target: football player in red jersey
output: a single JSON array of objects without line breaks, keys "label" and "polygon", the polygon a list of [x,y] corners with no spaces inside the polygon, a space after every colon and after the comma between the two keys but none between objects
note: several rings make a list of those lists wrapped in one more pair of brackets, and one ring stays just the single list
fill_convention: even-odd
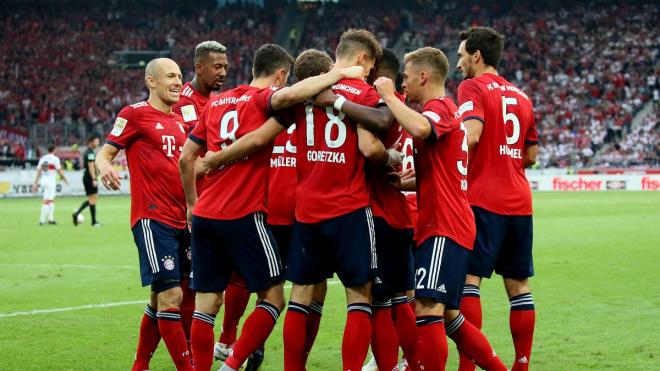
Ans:
[{"label": "football player in red jersey", "polygon": [[[205,144],[211,152],[227,148],[244,135],[259,128],[268,120],[277,121],[272,112],[308,99],[340,79],[362,76],[363,68],[348,68],[305,80],[287,88],[278,88],[286,83],[293,60],[289,54],[278,45],[268,44],[259,48],[255,54],[253,68],[254,79],[250,85],[236,88],[242,90],[242,95],[229,97],[224,94],[210,102],[199,123],[190,135],[180,162],[181,174],[189,209],[193,211],[192,221],[194,270],[193,287],[197,292],[196,310],[193,316],[192,339],[196,369],[207,370],[212,366],[214,316],[222,303],[222,294],[234,269],[244,278],[249,291],[257,293],[260,300],[258,306],[245,321],[241,337],[237,340],[232,353],[223,366],[222,370],[237,370],[252,352],[264,343],[272,330],[284,305],[281,264],[277,245],[268,226],[264,223],[268,165],[271,148],[264,148],[247,157],[215,171],[207,177],[206,183],[198,201],[195,189],[193,163]],[[288,124],[281,124],[283,130]],[[218,122],[219,129],[213,127]]]},{"label": "football player in red jersey", "polygon": [[180,285],[183,278],[188,276],[191,267],[185,253],[189,243],[189,234],[186,225],[186,208],[184,190],[179,182],[171,182],[178,175],[178,160],[187,135],[181,117],[172,112],[172,106],[178,101],[181,87],[181,73],[177,64],[168,58],[157,58],[148,63],[145,69],[145,81],[150,93],[148,101],[136,103],[121,110],[103,148],[96,158],[96,165],[100,172],[103,184],[107,189],[120,190],[120,178],[111,163],[121,149],[125,149],[127,158],[130,164],[129,172],[131,179],[131,225],[140,260],[140,269],[143,286],[151,285],[152,294],[141,323],[139,342],[133,370],[148,370],[150,358],[162,336],[177,370],[192,370],[189,352],[181,323],[180,306],[183,295]]},{"label": "football player in red jersey", "polygon": [[[459,113],[467,130],[470,155],[468,178],[469,185],[468,198],[475,215],[477,234],[474,252],[471,256],[461,308],[469,320],[480,327],[482,319],[479,288],[483,277],[489,278],[494,271],[503,277],[505,286],[510,302],[510,327],[516,354],[513,370],[527,370],[530,361],[535,319],[534,304],[528,281],[534,274],[532,255],[533,225],[532,220],[532,195],[524,170],[535,163],[538,150],[538,137],[531,100],[526,94],[497,73],[503,49],[503,37],[492,28],[476,27],[460,33],[461,42],[458,51],[458,68],[466,78],[459,86]],[[474,369],[464,357],[461,363],[463,370]]]},{"label": "football player in red jersey", "polygon": [[[299,369],[303,368],[317,333],[325,292],[325,277],[331,272],[327,271],[321,281],[313,286],[312,303],[308,306],[292,305],[297,314],[292,316],[302,320],[294,329],[305,333],[302,337],[285,335],[285,369]],[[262,148],[272,141],[284,128],[280,125],[269,121],[256,130],[243,136],[231,146],[217,153],[209,153],[205,161],[211,169],[248,155],[258,148]],[[326,54],[315,50],[308,50],[301,54],[296,62],[296,73],[299,79],[308,76],[312,76],[328,70],[333,61]],[[298,127],[304,126],[308,123],[306,109],[313,110],[312,105],[307,106],[302,104],[294,107],[287,112],[279,112],[280,117],[288,117],[287,121],[295,121]],[[359,139],[365,143],[363,148],[372,154],[375,158],[380,160],[386,157],[380,152],[371,148],[373,144],[381,144],[377,141],[373,143],[374,135],[370,137],[363,132]],[[377,123],[371,125],[377,126],[383,123],[379,120],[371,120]],[[295,343],[296,352],[292,352],[291,347]],[[290,311],[286,319],[292,318]],[[296,158],[296,167],[300,162]],[[335,99],[334,93],[329,93]],[[362,75],[357,75],[353,77],[362,77]],[[361,72],[363,68],[357,67]],[[297,365],[292,366],[291,361]],[[348,69],[356,69],[355,66]],[[349,101],[345,105],[350,106]],[[383,153],[385,148],[381,148]],[[330,73],[336,73],[336,70]]]},{"label": "football player in red jersey", "polygon": [[[416,304],[418,347],[416,356],[419,363],[410,367],[423,369],[444,370],[448,352],[445,333],[483,368],[490,370],[506,370],[482,333],[463,318],[458,309],[467,268],[467,260],[475,238],[475,229],[473,215],[467,200],[467,167],[468,151],[466,134],[458,119],[457,108],[450,98],[446,97],[444,85],[448,70],[448,60],[440,50],[433,48],[422,48],[405,55],[404,86],[408,98],[424,105],[421,114],[408,107],[396,96],[392,80],[380,77],[374,84],[399,123],[413,136],[416,151],[414,155],[419,214],[417,239],[418,247],[415,252],[415,263],[417,274],[415,297]],[[448,321],[445,332],[444,319]]]},{"label": "football player in red jersey", "polygon": [[202,110],[208,101],[212,92],[218,92],[224,83],[229,65],[227,57],[227,51],[225,46],[216,41],[205,41],[196,45],[193,62],[194,62],[195,74],[192,80],[183,85],[179,102],[173,106],[173,110],[182,116],[190,132],[197,123],[201,114]]},{"label": "football player in red jersey", "polygon": [[[227,58],[225,46],[215,41],[204,41],[196,46],[193,60],[195,69],[195,74],[192,80],[183,85],[179,100],[171,109],[182,117],[189,132],[197,125],[198,119],[212,92],[220,90],[224,82],[229,65]],[[182,323],[190,349],[190,329],[194,307],[194,293],[189,287],[189,279],[184,279],[181,286],[184,294],[181,309]],[[201,191],[203,185],[204,169],[200,158],[197,165],[197,191]]]}]

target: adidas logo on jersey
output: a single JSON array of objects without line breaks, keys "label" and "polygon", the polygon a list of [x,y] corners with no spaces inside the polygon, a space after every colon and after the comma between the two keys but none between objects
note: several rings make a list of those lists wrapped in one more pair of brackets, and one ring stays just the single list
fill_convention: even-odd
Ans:
[{"label": "adidas logo on jersey", "polygon": [[442,293],[446,293],[446,289],[444,284],[443,284],[439,286],[436,290]]},{"label": "adidas logo on jersey", "polygon": [[162,123],[158,122],[157,123],[155,127],[155,129],[159,130],[163,130],[165,128],[160,124]]},{"label": "adidas logo on jersey", "polygon": [[526,364],[528,363],[528,360],[526,356],[524,356],[520,358],[516,361],[517,363]]}]

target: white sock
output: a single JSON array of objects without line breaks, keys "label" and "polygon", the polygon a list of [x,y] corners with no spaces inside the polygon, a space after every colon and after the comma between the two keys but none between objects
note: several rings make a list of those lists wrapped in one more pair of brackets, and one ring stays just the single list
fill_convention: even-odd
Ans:
[{"label": "white sock", "polygon": [[40,223],[44,223],[46,222],[46,218],[49,211],[49,205],[45,203],[43,203],[41,208],[40,219],[39,218]]},{"label": "white sock", "polygon": [[52,202],[49,204],[48,214],[48,218],[49,222],[51,222],[55,220],[54,217],[55,205],[54,201],[50,201]]}]

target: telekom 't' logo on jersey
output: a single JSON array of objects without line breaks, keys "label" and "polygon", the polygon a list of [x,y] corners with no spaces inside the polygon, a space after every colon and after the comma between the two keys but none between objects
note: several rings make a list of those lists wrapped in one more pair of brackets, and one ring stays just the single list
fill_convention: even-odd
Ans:
[{"label": "telekom 't' logo on jersey", "polygon": [[[170,135],[162,135],[163,149],[168,157],[174,157],[173,151],[176,149],[176,141],[174,136]],[[183,148],[179,147],[179,151],[183,150],[181,149]]]}]

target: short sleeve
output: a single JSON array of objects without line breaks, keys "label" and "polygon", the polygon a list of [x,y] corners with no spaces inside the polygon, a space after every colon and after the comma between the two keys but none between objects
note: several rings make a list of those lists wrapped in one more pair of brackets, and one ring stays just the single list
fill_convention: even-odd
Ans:
[{"label": "short sleeve", "polygon": [[206,129],[208,118],[208,114],[209,110],[205,109],[202,114],[196,125],[192,129],[188,136],[189,139],[198,144],[204,146],[206,145],[206,141],[207,135]]},{"label": "short sleeve", "polygon": [[252,99],[256,107],[269,115],[273,112],[271,104],[271,99],[273,95],[276,91],[281,88],[275,87],[268,88],[262,89],[255,94]]},{"label": "short sleeve", "polygon": [[472,79],[463,81],[459,86],[458,95],[459,110],[458,111],[462,122],[472,119],[476,119],[484,123],[483,95],[477,82]]},{"label": "short sleeve", "polygon": [[528,129],[525,138],[525,144],[528,145],[533,145],[538,144],[539,140],[536,122],[534,116],[533,112],[531,112],[531,120],[532,120]]},{"label": "short sleeve", "polygon": [[54,163],[55,167],[56,170],[60,170],[61,168],[61,162],[59,158],[56,158],[55,165]]},{"label": "short sleeve", "polygon": [[89,151],[86,156],[86,159],[89,161],[94,161],[95,159],[95,153],[93,151]]},{"label": "short sleeve", "polygon": [[44,161],[45,163],[43,156],[41,159],[40,157],[38,164],[37,163],[37,168],[42,168],[43,164],[44,166]]},{"label": "short sleeve", "polygon": [[128,146],[139,136],[140,132],[139,122],[135,119],[135,109],[129,106],[122,109],[117,116],[110,134],[106,138],[106,142],[120,149],[122,149]]},{"label": "short sleeve", "polygon": [[423,109],[422,114],[429,122],[432,129],[432,133],[428,139],[433,141],[439,138],[446,133],[451,131],[453,128],[449,112],[447,112],[447,108],[439,99],[433,99],[426,104]]}]

